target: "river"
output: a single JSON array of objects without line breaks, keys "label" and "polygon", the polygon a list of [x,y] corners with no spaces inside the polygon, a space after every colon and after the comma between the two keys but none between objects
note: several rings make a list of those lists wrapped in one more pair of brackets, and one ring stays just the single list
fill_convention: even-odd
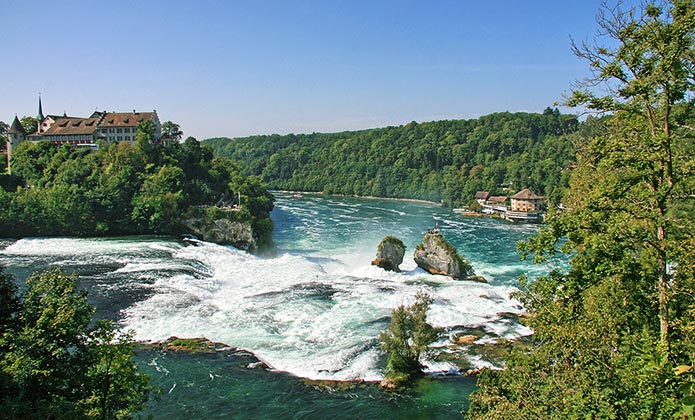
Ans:
[{"label": "river", "polygon": [[[387,327],[392,308],[411,302],[419,290],[433,297],[427,321],[444,331],[436,344],[436,352],[426,363],[431,374],[495,365],[495,361],[452,345],[451,337],[476,330],[482,343],[514,338],[531,333],[509,316],[523,311],[520,303],[510,298],[520,274],[541,275],[550,268],[520,261],[515,251],[516,243],[537,231],[534,225],[516,225],[493,219],[465,219],[448,209],[421,202],[337,197],[307,194],[298,199],[287,193],[276,193],[276,208],[272,213],[279,256],[266,260],[230,248],[207,243],[194,246],[166,237],[88,238],[35,238],[0,241],[0,261],[21,282],[33,271],[56,267],[77,273],[100,317],[115,319],[125,328],[133,330],[138,341],[159,341],[172,336],[206,338],[248,350],[272,367],[273,371],[246,368],[244,356],[165,354],[143,350],[138,355],[142,368],[150,374],[160,399],[151,403],[147,412],[158,418],[447,418],[461,411],[474,384],[473,379],[456,376],[427,381],[405,394],[388,393],[367,382],[341,390],[298,379],[372,381],[382,378],[385,361],[379,349],[378,334]],[[462,282],[425,273],[412,262],[412,251],[427,230],[436,226],[489,283]],[[389,273],[370,265],[380,240],[388,234],[401,238],[407,247],[402,273]]]}]

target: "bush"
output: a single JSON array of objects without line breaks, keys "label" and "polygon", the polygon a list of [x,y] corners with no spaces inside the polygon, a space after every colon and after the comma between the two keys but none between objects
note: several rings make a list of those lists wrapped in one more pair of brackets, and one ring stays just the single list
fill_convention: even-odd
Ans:
[{"label": "bush", "polygon": [[421,374],[423,366],[420,362],[420,357],[426,353],[430,344],[436,340],[439,331],[426,322],[427,311],[432,300],[430,296],[422,292],[418,292],[412,305],[408,306],[401,305],[392,312],[391,322],[387,330],[381,333],[380,338],[382,349],[388,352],[388,361],[385,374],[386,379],[397,385],[407,382],[414,376]]}]

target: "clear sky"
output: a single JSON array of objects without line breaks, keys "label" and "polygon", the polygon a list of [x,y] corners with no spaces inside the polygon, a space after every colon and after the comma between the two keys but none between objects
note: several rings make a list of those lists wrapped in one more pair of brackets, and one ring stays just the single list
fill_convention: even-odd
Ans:
[{"label": "clear sky", "polygon": [[342,131],[445,119],[466,119],[501,111],[538,112],[560,100],[573,81],[587,75],[588,65],[571,54],[569,36],[582,40],[593,36],[597,28],[595,17],[601,0],[400,0],[174,1],[46,1],[0,0],[0,39],[3,61],[0,67],[0,120],[10,123],[15,114],[36,116],[38,92],[42,93],[44,113],[89,116],[95,109],[108,111],[157,110],[160,120],[178,122],[186,136],[192,135],[201,140],[207,137]]}]

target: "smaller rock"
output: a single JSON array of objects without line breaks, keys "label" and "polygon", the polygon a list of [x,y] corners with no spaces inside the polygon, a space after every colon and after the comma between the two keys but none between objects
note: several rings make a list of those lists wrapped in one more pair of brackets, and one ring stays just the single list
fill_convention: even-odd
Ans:
[{"label": "smaller rock", "polygon": [[456,337],[454,340],[455,343],[461,345],[471,344],[475,342],[479,337],[475,335],[461,335],[463,336]]},{"label": "smaller rock", "polygon": [[265,362],[259,361],[260,362],[251,363],[247,365],[247,368],[250,369],[269,369],[269,367]]},{"label": "smaller rock", "polygon": [[487,281],[484,277],[479,275],[474,275],[476,276],[471,276],[466,278],[465,280],[470,281],[482,283],[487,283]]},{"label": "smaller rock", "polygon": [[470,369],[465,372],[463,376],[476,376],[480,374],[485,368],[479,368],[477,369]]},{"label": "smaller rock", "polygon": [[406,247],[401,240],[393,236],[387,236],[379,243],[376,257],[377,258],[370,263],[385,270],[390,271],[400,272],[399,265],[402,263]]},{"label": "smaller rock", "polygon": [[392,390],[397,388],[397,387],[396,383],[389,379],[384,378],[380,383],[380,387],[384,388],[385,389],[390,389]]}]

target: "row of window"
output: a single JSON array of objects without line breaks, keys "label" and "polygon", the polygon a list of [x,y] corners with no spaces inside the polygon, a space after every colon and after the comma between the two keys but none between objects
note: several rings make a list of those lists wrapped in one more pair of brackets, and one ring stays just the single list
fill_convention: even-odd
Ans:
[{"label": "row of window", "polygon": [[135,133],[137,129],[133,128],[129,128],[128,127],[124,128],[102,128],[101,131],[103,133]]}]

